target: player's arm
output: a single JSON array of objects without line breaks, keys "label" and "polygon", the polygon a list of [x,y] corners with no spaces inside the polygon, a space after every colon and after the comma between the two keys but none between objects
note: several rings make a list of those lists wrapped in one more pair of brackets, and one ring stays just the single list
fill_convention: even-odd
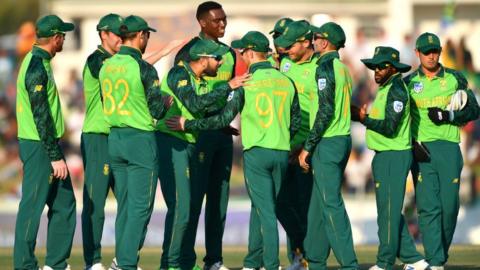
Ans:
[{"label": "player's arm", "polygon": [[[295,89],[294,93],[293,101],[291,105],[290,114],[290,138],[292,141],[294,137],[296,133],[297,133],[301,126],[301,110],[300,108],[298,95],[296,89]],[[295,88],[295,85],[292,81],[293,88],[294,87]]]},{"label": "player's arm", "polygon": [[385,110],[385,115],[384,119],[375,119],[371,118],[367,115],[363,121],[363,124],[369,129],[379,133],[387,137],[392,137],[396,134],[403,115],[404,115],[407,102],[409,102],[408,93],[401,79],[394,79],[392,85],[388,92],[386,105]]},{"label": "player's arm", "polygon": [[147,104],[149,111],[153,118],[160,119],[164,117],[169,107],[170,106],[166,105],[165,98],[161,93],[160,88],[160,84],[157,72],[153,66],[144,61],[140,61],[140,68],[141,80],[144,87]]},{"label": "player's arm", "polygon": [[316,80],[318,83],[317,88],[319,108],[316,115],[314,124],[305,142],[304,147],[306,151],[311,153],[320,140],[330,123],[333,117],[335,109],[335,87],[336,87],[333,61],[329,61],[329,62],[319,65],[316,71]]},{"label": "player's arm", "polygon": [[170,71],[168,75],[167,80],[168,85],[175,95],[188,110],[193,114],[202,112],[209,106],[215,103],[220,99],[226,99],[228,94],[232,90],[227,82],[221,83],[217,89],[206,94],[200,95],[196,95],[195,89],[188,73],[183,67],[177,66]]},{"label": "player's arm", "polygon": [[244,106],[244,92],[243,87],[239,89],[231,92],[232,97],[228,102],[224,108],[217,114],[207,118],[190,120],[185,121],[185,131],[213,130],[220,129],[224,127],[227,127]]},{"label": "player's arm", "polygon": [[26,73],[25,80],[25,84],[29,99],[35,125],[41,142],[45,148],[50,161],[55,161],[62,160],[64,157],[61,149],[57,142],[55,126],[51,113],[51,111],[48,100],[48,75],[46,70],[40,57],[33,56]]}]

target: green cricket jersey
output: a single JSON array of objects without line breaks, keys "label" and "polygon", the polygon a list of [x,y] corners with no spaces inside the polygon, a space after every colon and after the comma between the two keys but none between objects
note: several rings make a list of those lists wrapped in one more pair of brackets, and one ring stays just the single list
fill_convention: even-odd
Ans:
[{"label": "green cricket jersey", "polygon": [[102,104],[102,98],[99,79],[99,73],[104,61],[112,56],[109,52],[107,52],[100,44],[97,49],[88,57],[83,72],[84,93],[85,101],[85,109],[86,113],[82,132],[87,133],[94,133],[109,134],[109,128],[104,116]]},{"label": "green cricket jersey", "polygon": [[339,55],[337,51],[332,51],[321,55],[317,62],[317,66],[315,77],[317,84],[317,94],[311,99],[310,114],[310,131],[304,145],[304,149],[311,153],[322,137],[329,137],[346,135],[350,135],[350,101],[352,89],[352,80],[348,69],[339,59]]},{"label": "green cricket jersey", "polygon": [[17,83],[17,97],[16,106],[18,129],[18,138],[38,141],[42,142],[51,161],[59,160],[64,158],[60,147],[57,143],[58,139],[62,137],[64,133],[64,122],[58,93],[50,63],[52,57],[48,52],[35,45],[30,53],[26,55],[22,63],[18,74]]},{"label": "green cricket jersey", "polygon": [[400,150],[406,150],[411,148],[410,112],[410,103],[408,91],[403,81],[400,73],[396,73],[389,78],[389,80],[379,87],[374,101],[369,114],[363,123],[367,127],[366,140],[368,148],[377,151]]},{"label": "green cricket jersey", "polygon": [[142,55],[140,51],[134,48],[123,45],[118,53],[105,61],[100,71],[99,77],[101,85],[103,101],[103,109],[107,124],[111,127],[130,127],[147,131],[154,131],[154,119],[160,119],[165,115],[166,111],[162,98],[159,79],[156,71],[154,67],[142,59]]},{"label": "green cricket jersey", "polygon": [[171,130],[165,125],[165,120],[173,116],[182,116],[189,120],[202,117],[207,107],[212,105],[220,100],[226,100],[228,93],[232,90],[226,82],[216,84],[216,91],[210,92],[207,82],[204,78],[196,76],[188,64],[184,65],[177,65],[172,68],[162,82],[161,90],[163,94],[174,96],[174,101],[165,118],[157,122],[157,130],[187,141],[191,143],[196,142],[197,132],[180,132]]},{"label": "green cricket jersey", "polygon": [[[464,76],[460,73],[452,69],[444,68],[442,65],[437,75],[431,78],[427,77],[423,72],[420,67],[415,71],[404,79],[409,91],[411,99],[412,135],[417,141],[428,142],[439,140],[445,140],[457,143],[460,143],[459,127],[458,127],[478,118],[479,112],[479,108],[475,96],[472,91],[468,89],[468,84]],[[454,112],[454,117],[452,122],[441,125],[436,125],[428,118],[428,107],[437,107],[444,110],[449,103],[452,95],[458,90],[466,90],[468,97],[467,105],[460,111]]]},{"label": "green cricket jersey", "polygon": [[289,57],[284,57],[280,65],[280,71],[289,77],[295,84],[299,100],[300,108],[301,109],[302,123],[300,129],[292,140],[292,146],[303,144],[307,137],[310,130],[310,107],[317,93],[316,71],[317,67],[318,54],[313,54],[307,61],[294,63]]},{"label": "green cricket jersey", "polygon": [[253,64],[249,67],[249,71],[252,75],[249,85],[233,92],[229,95],[228,102],[224,109],[218,114],[207,118],[188,121],[185,122],[185,130],[201,130],[218,129],[227,126],[235,117],[237,113],[241,111],[241,117],[242,141],[245,151],[256,146],[272,149],[281,150],[290,150],[290,139],[295,135],[301,124],[301,117],[298,99],[293,82],[289,78],[273,68],[269,62],[266,61]]}]

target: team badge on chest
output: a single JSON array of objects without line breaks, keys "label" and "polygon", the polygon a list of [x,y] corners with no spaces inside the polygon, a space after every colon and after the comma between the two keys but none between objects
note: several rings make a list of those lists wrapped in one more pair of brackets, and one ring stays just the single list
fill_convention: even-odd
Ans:
[{"label": "team badge on chest", "polygon": [[285,64],[282,68],[282,72],[288,72],[291,67],[291,63],[287,63],[289,62],[285,63]]},{"label": "team badge on chest", "polygon": [[414,86],[413,89],[415,93],[419,93],[423,91],[423,83],[421,82],[416,82],[415,84],[414,82]]},{"label": "team badge on chest", "polygon": [[326,87],[326,78],[319,78],[318,81],[318,89],[321,90],[325,89]]}]

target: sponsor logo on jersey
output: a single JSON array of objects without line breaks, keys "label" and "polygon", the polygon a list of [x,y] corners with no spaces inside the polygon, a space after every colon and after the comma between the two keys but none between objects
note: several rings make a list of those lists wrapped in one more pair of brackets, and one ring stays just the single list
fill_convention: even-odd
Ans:
[{"label": "sponsor logo on jersey", "polygon": [[423,83],[421,82],[416,82],[415,84],[414,82],[414,87],[413,89],[415,93],[420,93],[423,89]]}]

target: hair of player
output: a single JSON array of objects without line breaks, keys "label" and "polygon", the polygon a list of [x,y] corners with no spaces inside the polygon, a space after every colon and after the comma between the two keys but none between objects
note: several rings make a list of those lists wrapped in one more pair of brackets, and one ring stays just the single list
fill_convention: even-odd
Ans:
[{"label": "hair of player", "polygon": [[216,2],[212,1],[207,1],[202,3],[197,7],[196,16],[197,20],[199,20],[206,14],[211,10],[220,9],[222,9],[222,5]]}]

